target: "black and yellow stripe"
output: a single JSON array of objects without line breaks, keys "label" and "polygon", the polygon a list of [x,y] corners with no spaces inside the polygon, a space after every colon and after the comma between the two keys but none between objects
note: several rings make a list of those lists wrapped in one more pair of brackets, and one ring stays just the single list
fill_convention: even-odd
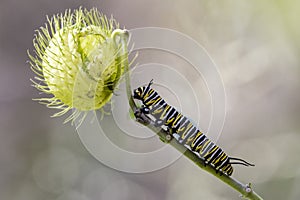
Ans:
[{"label": "black and yellow stripe", "polygon": [[219,147],[215,144],[209,139],[200,131],[193,124],[188,118],[184,116],[180,113],[173,107],[167,104],[165,100],[154,90],[150,87],[153,81],[151,81],[148,86],[138,87],[134,92],[134,98],[142,101],[144,106],[142,110],[147,111],[146,113],[151,115],[156,119],[155,124],[158,126],[167,126],[172,132],[173,137],[180,143],[192,151],[197,155],[205,159],[207,164],[211,164],[215,167],[216,171],[221,171],[226,174],[230,176],[233,172],[232,164],[239,164],[247,166],[253,166],[253,165],[241,159],[237,158],[230,157]]}]

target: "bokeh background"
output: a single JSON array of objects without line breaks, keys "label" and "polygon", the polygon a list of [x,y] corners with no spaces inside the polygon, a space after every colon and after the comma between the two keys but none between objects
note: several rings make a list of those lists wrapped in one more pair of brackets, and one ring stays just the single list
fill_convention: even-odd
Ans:
[{"label": "bokeh background", "polygon": [[[83,146],[74,127],[69,124],[62,125],[63,118],[49,118],[55,112],[31,100],[39,94],[32,86],[29,79],[34,76],[28,65],[27,49],[32,50],[32,42],[34,31],[44,24],[46,20],[45,16],[62,12],[68,8],[74,9],[80,6],[88,8],[96,7],[105,14],[114,16],[120,24],[128,29],[149,26],[157,26],[173,29],[189,35],[206,48],[218,67],[224,82],[227,98],[227,113],[222,135],[218,142],[229,153],[242,157],[255,163],[255,168],[237,167],[234,176],[244,182],[251,182],[255,190],[266,199],[281,200],[295,200],[300,198],[299,186],[300,182],[300,132],[300,28],[299,24],[300,2],[296,0],[261,1],[257,0],[250,1],[228,0],[224,1],[208,0],[165,1],[127,0],[90,0],[86,1],[76,0],[38,0],[1,0],[0,5],[0,116],[0,200],[38,199],[77,200],[93,200],[97,199],[152,200],[210,199],[214,200],[239,199],[238,194],[215,178],[198,168],[186,158],[181,158],[171,165],[158,171],[144,174],[134,174],[119,172],[109,168],[97,161]],[[140,57],[147,59],[147,51]],[[191,80],[195,87],[198,82]]]}]

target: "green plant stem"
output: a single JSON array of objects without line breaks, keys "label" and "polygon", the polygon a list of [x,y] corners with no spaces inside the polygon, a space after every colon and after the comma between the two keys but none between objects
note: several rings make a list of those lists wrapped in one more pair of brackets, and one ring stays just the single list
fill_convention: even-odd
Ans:
[{"label": "green plant stem", "polygon": [[[115,41],[115,43],[116,42],[121,44],[120,50],[118,52],[119,55],[116,57],[121,61],[117,63],[120,63],[119,69],[124,68],[125,76],[126,87],[126,91],[130,106],[134,106],[130,108],[137,108],[136,104],[135,103],[131,94],[130,76],[129,73],[130,73],[129,68],[128,54],[127,45],[129,34],[130,33],[126,30],[123,30],[117,29],[113,31],[112,36]],[[120,40],[118,41],[115,40]]]},{"label": "green plant stem", "polygon": [[[128,58],[122,62],[125,72],[126,89],[127,95],[129,102],[130,107],[135,114],[136,120],[140,123],[147,127],[158,135],[162,141],[169,144],[175,148],[179,151],[186,157],[193,161],[196,165],[225,183],[231,187],[239,192],[243,198],[251,200],[263,200],[263,198],[253,191],[250,184],[243,184],[237,180],[225,174],[217,173],[213,166],[206,164],[204,160],[182,145],[178,143],[176,139],[173,139],[167,131],[161,128],[155,126],[151,119],[143,113],[139,112],[139,108],[136,105],[134,101],[132,96],[132,92],[130,82]],[[119,35],[122,46],[120,53],[121,56],[128,55],[127,45],[128,39],[128,32],[125,31],[121,32],[116,33]]]}]

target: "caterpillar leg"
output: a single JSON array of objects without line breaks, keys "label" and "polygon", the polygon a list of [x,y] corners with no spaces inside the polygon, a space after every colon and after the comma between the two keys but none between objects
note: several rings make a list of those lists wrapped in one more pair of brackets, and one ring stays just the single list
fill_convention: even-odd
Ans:
[{"label": "caterpillar leg", "polygon": [[175,128],[170,128],[168,125],[167,128],[167,132],[171,135],[172,135],[177,132],[177,129]]},{"label": "caterpillar leg", "polygon": [[143,124],[147,124],[151,123],[151,119],[147,116],[141,108],[139,108],[140,109],[136,109],[134,112],[134,115],[137,121]]},{"label": "caterpillar leg", "polygon": [[142,122],[143,124],[144,121],[142,117],[141,118],[141,114],[144,113],[140,110],[142,109],[138,109],[134,111],[134,115],[137,121]]},{"label": "caterpillar leg", "polygon": [[222,176],[224,175],[224,172],[219,168],[220,169],[216,169],[216,174],[220,174],[218,175]]},{"label": "caterpillar leg", "polygon": [[220,174],[221,177],[223,174],[222,170],[217,166],[213,165],[212,164],[212,160],[207,161],[209,160],[205,160],[204,166],[206,167],[208,165],[212,165],[214,167],[216,174]]},{"label": "caterpillar leg", "polygon": [[167,127],[166,131],[167,131],[170,136],[171,134],[172,136],[173,132],[172,128]]},{"label": "caterpillar leg", "polygon": [[164,125],[164,121],[159,119],[156,119],[154,123],[154,124],[156,127],[160,127],[160,126]]},{"label": "caterpillar leg", "polygon": [[165,143],[169,143],[172,139],[173,137],[171,133],[172,133],[172,132],[168,126],[167,129],[168,130],[166,130],[168,134],[164,137],[166,138],[160,137],[160,140]]},{"label": "caterpillar leg", "polygon": [[204,162],[204,167],[205,167],[210,164],[208,162],[206,159]]},{"label": "caterpillar leg", "polygon": [[145,114],[149,114],[150,113],[150,109],[147,107],[143,105],[141,109],[141,113],[142,112]]},{"label": "caterpillar leg", "polygon": [[173,135],[173,129],[168,127],[167,128],[168,135],[166,137],[167,140],[170,141],[171,141],[172,137],[173,139],[172,133]]},{"label": "caterpillar leg", "polygon": [[220,175],[222,175],[222,172],[218,169],[215,168],[216,173],[217,175],[220,171]]}]

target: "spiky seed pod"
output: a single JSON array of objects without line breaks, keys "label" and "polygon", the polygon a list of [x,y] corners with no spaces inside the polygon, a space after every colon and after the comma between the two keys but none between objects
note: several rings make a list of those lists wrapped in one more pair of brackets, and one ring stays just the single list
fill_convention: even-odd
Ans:
[{"label": "spiky seed pod", "polygon": [[120,78],[124,71],[122,63],[129,56],[117,54],[121,46],[115,39],[114,31],[118,30],[119,26],[113,18],[108,19],[95,9],[88,10],[79,8],[73,11],[67,9],[64,14],[56,15],[46,19],[49,21],[37,31],[33,43],[35,50],[35,56],[28,53],[30,60],[31,68],[37,75],[32,81],[35,88],[47,94],[47,97],[36,99],[51,108],[61,109],[61,110],[52,116],[60,116],[73,109],[73,113],[64,122],[73,121],[79,117],[83,120],[88,111],[100,109],[109,102],[113,94],[115,88]]}]

